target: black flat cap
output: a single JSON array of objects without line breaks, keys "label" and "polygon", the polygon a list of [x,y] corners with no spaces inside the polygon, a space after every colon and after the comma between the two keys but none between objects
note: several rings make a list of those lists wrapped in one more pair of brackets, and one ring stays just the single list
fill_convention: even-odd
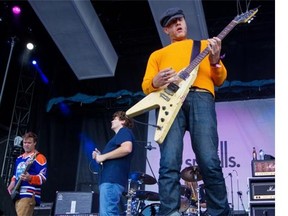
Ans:
[{"label": "black flat cap", "polygon": [[166,27],[169,23],[172,20],[176,18],[185,17],[183,12],[184,11],[179,8],[175,7],[176,8],[170,8],[165,11],[162,15],[160,19],[160,23],[162,27]]}]

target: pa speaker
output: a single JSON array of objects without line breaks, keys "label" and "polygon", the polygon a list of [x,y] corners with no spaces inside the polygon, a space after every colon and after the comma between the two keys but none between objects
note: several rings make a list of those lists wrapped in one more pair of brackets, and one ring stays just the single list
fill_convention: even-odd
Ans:
[{"label": "pa speaker", "polygon": [[95,201],[95,196],[93,191],[89,192],[56,192],[55,213],[55,215],[79,215],[92,213],[94,211],[95,213],[95,203],[98,203],[98,199],[96,200]]}]

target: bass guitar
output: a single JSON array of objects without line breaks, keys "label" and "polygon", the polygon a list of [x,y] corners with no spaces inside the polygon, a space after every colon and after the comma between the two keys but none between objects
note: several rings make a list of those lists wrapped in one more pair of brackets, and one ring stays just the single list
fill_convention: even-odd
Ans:
[{"label": "bass guitar", "polygon": [[[190,64],[189,66],[182,70],[177,74],[177,81],[169,84],[165,87],[158,91],[152,92],[146,96],[125,112],[128,117],[134,117],[138,115],[142,114],[153,109],[159,108],[159,111],[154,139],[158,144],[162,144],[171,126],[183,103],[193,83],[197,76],[198,67],[200,62],[209,54],[209,49],[207,46]],[[258,11],[258,8],[255,8],[239,15],[234,18],[221,32],[217,37],[222,40],[223,40],[228,33],[237,25],[241,23],[245,23],[251,20],[255,15]]]},{"label": "bass guitar", "polygon": [[[35,160],[37,155],[38,155],[38,152],[35,152],[26,162],[26,167],[22,173],[23,174],[24,174],[28,171]],[[22,181],[23,180],[19,179],[16,184],[12,191],[11,192],[11,197],[13,201],[17,196],[19,193],[19,191]]]}]

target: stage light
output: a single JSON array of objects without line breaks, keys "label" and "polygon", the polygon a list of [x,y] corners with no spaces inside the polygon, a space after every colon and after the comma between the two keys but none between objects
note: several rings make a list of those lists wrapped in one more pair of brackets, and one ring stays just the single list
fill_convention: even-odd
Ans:
[{"label": "stage light", "polygon": [[23,139],[21,136],[16,136],[14,139],[14,147],[22,147],[21,144],[21,143]]},{"label": "stage light", "polygon": [[71,111],[67,104],[64,103],[64,102],[60,102],[62,103],[59,103],[59,106],[62,113],[63,114],[66,116],[70,115],[71,113]]},{"label": "stage light", "polygon": [[32,43],[27,43],[26,48],[29,50],[33,50],[34,48],[34,44]]},{"label": "stage light", "polygon": [[12,9],[13,14],[18,15],[21,13],[21,10],[19,6],[14,6]]},{"label": "stage light", "polygon": [[49,81],[48,79],[39,66],[36,60],[33,60],[32,63],[39,74],[42,80],[46,85],[47,83],[48,85]]}]

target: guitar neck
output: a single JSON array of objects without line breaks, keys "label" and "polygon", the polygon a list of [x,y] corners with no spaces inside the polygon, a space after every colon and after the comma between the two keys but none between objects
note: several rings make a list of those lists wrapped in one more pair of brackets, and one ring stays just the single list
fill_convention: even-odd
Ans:
[{"label": "guitar neck", "polygon": [[[209,53],[209,47],[206,47],[191,63],[183,72],[186,73],[191,73],[199,64]],[[237,24],[233,19],[217,36],[220,40],[222,40],[226,37],[228,33],[232,31],[233,29]]]}]

